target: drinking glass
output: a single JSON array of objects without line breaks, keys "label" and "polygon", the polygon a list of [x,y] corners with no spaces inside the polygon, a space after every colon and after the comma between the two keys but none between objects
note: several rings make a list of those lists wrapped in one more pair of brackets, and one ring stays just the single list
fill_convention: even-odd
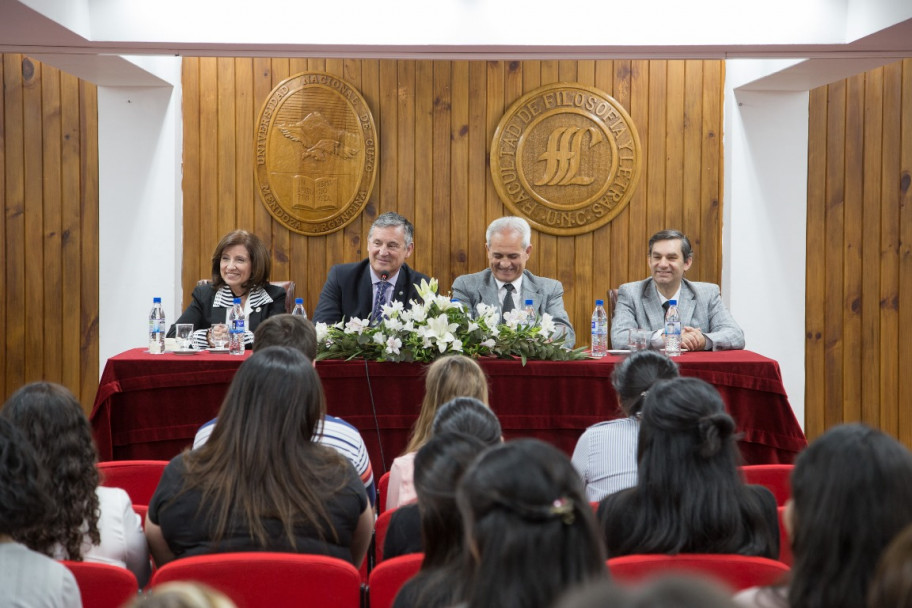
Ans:
[{"label": "drinking glass", "polygon": [[628,337],[628,349],[634,351],[649,350],[651,331],[639,328],[634,328],[629,330]]},{"label": "drinking glass", "polygon": [[193,348],[192,334],[193,332],[193,324],[180,323],[176,325],[176,336],[179,349],[184,350],[189,350]]},{"label": "drinking glass", "polygon": [[210,341],[215,348],[224,349],[228,342],[229,338],[227,325],[223,323],[212,324],[210,335]]}]

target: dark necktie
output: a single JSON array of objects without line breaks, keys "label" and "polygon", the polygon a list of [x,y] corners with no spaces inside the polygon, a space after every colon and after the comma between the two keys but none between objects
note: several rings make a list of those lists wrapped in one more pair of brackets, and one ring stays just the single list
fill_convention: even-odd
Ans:
[{"label": "dark necktie", "polygon": [[667,314],[668,309],[670,305],[670,301],[666,300],[667,301],[663,302],[662,307],[665,313]]},{"label": "dark necktie", "polygon": [[383,314],[383,307],[388,303],[387,298],[387,292],[390,286],[390,284],[386,281],[380,281],[377,285],[377,296],[373,311],[371,315],[371,323],[377,323]]},{"label": "dark necktie", "polygon": [[512,295],[515,288],[511,283],[506,283],[504,287],[506,294],[503,300],[501,310],[501,321],[502,323],[505,314],[515,309],[514,301]]}]

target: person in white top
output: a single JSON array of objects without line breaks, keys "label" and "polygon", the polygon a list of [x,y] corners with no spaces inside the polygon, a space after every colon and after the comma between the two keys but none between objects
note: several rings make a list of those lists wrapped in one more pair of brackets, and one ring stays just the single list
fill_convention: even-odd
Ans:
[{"label": "person in white top", "polygon": [[130,499],[122,489],[98,487],[99,475],[96,466],[97,457],[89,423],[80,404],[67,388],[53,383],[37,382],[22,387],[9,398],[0,414],[20,429],[32,445],[51,479],[50,490],[57,514],[46,524],[15,537],[30,548],[58,559],[99,562],[127,568],[135,575],[141,587],[148,581],[151,568],[148,549],[139,516],[133,511]]},{"label": "person in white top", "polygon": [[635,486],[637,481],[637,452],[639,428],[639,416],[647,391],[657,380],[673,378],[679,376],[677,365],[669,358],[655,351],[641,351],[632,354],[615,367],[611,379],[623,417],[598,423],[585,430],[578,441],[573,453],[572,462],[586,486],[587,499],[591,502],[599,501],[607,495]]},{"label": "person in white top", "polygon": [[386,509],[390,510],[416,500],[416,494],[413,482],[414,460],[417,450],[425,444],[431,435],[432,423],[439,407],[451,399],[458,397],[474,397],[488,406],[488,388],[487,379],[482,369],[473,359],[460,355],[452,355],[438,359],[428,367],[425,383],[425,393],[420,412],[414,426],[407,446],[403,454],[396,458],[391,466],[387,494]]},{"label": "person in white top", "polygon": [[17,542],[13,539],[30,528],[43,526],[53,515],[53,505],[48,492],[48,476],[22,432],[10,421],[0,417],[0,607],[19,607],[78,608],[82,606],[80,592],[74,576],[64,565]]}]

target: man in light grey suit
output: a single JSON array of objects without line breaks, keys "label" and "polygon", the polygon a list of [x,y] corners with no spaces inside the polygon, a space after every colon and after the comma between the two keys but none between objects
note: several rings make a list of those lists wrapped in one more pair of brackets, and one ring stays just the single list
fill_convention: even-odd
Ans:
[{"label": "man in light grey suit", "polygon": [[486,233],[486,248],[490,267],[480,272],[457,277],[452,286],[452,295],[472,311],[479,302],[498,307],[503,311],[523,308],[524,300],[531,299],[536,314],[549,313],[558,327],[555,339],[563,339],[565,347],[572,348],[575,342],[575,334],[563,304],[563,286],[558,280],[535,276],[524,268],[532,249],[531,240],[531,229],[527,221],[518,217],[508,216],[497,219],[488,226]]},{"label": "man in light grey suit", "polygon": [[662,346],[665,310],[662,305],[668,300],[676,300],[682,323],[682,347],[691,350],[724,350],[743,349],[745,343],[742,331],[721,300],[719,287],[714,284],[685,280],[684,275],[692,264],[693,254],[689,240],[683,233],[673,230],[663,230],[650,237],[648,263],[653,277],[641,281],[624,284],[619,289],[612,321],[611,335],[612,347],[616,349],[627,348],[629,329],[637,328],[653,330],[652,346]]}]

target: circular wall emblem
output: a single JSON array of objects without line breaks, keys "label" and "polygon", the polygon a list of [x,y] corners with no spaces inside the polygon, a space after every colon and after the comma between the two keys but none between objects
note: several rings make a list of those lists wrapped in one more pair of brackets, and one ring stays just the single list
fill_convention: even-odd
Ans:
[{"label": "circular wall emblem", "polygon": [[340,229],[355,219],[367,204],[376,176],[377,132],[373,117],[363,97],[349,84],[333,75],[308,71],[286,79],[273,89],[260,111],[255,137],[255,161],[258,192],[267,209],[278,221],[295,232],[311,235],[327,234]]},{"label": "circular wall emblem", "polygon": [[629,201],[641,171],[642,155],[638,134],[630,117],[621,105],[607,94],[595,88],[575,83],[554,83],[532,91],[513,103],[499,123],[494,135],[491,152],[491,173],[498,194],[512,212],[525,217],[540,231],[557,235],[573,235],[592,231],[613,219]]}]

